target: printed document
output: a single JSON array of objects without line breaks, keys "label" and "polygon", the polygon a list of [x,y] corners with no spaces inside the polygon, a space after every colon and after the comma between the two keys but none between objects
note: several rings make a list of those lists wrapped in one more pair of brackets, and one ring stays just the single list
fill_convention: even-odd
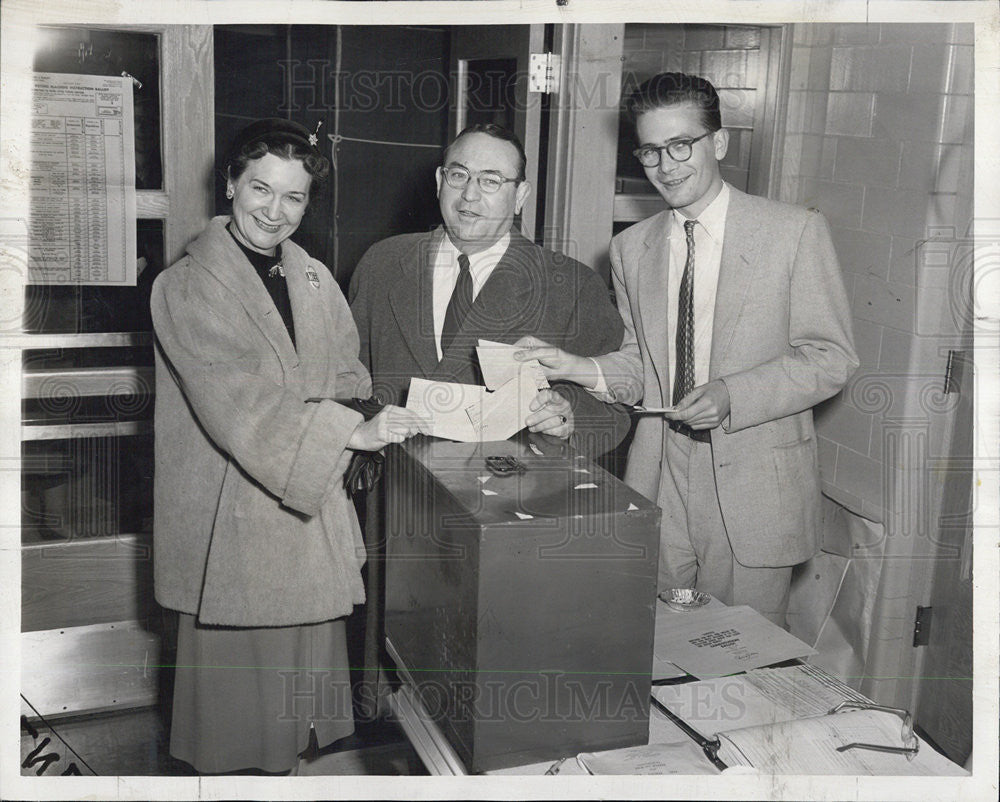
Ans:
[{"label": "printed document", "polygon": [[967,772],[936,752],[925,743],[921,743],[918,754],[909,761],[905,755],[857,748],[838,751],[837,747],[858,743],[898,747],[902,745],[901,720],[898,715],[876,710],[857,710],[848,712],[783,722],[768,726],[739,729],[719,734],[722,745],[718,755],[726,764],[752,766],[763,773],[826,775],[852,775],[965,776]]},{"label": "printed document", "polygon": [[799,639],[772,623],[748,606],[714,608],[708,607],[672,616],[657,616],[654,643],[654,678],[658,662],[672,663],[694,676],[701,678],[725,676],[812,654],[814,650]]},{"label": "printed document", "polygon": [[29,245],[29,283],[41,284],[136,285],[136,214],[132,83],[131,78],[49,73],[34,74],[31,123],[28,241]]}]

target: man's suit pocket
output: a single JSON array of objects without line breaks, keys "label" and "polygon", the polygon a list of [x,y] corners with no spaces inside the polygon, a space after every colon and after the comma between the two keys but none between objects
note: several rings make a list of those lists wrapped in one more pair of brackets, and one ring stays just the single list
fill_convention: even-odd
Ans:
[{"label": "man's suit pocket", "polygon": [[772,447],[772,454],[779,497],[780,522],[779,527],[783,535],[801,542],[811,542],[818,530],[820,507],[820,490],[818,476],[818,460],[816,440],[810,436],[801,440]]}]

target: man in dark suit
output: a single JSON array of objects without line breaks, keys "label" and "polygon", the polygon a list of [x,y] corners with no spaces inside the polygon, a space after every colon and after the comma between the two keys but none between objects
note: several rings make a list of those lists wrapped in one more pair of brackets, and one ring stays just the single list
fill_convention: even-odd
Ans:
[{"label": "man in dark suit", "polygon": [[[511,344],[530,334],[578,354],[595,355],[619,349],[624,326],[599,276],[577,261],[532,244],[511,227],[532,189],[524,175],[526,156],[517,136],[496,125],[473,125],[461,132],[446,150],[443,164],[435,174],[444,226],[429,233],[400,235],[378,242],[365,253],[352,278],[349,299],[361,339],[361,361],[371,370],[375,393],[390,403],[402,403],[411,377],[469,384],[481,383],[474,349],[479,338]],[[558,383],[536,395],[526,420],[529,430],[567,439],[580,451],[596,456],[614,447],[628,430],[625,416],[573,383]]]},{"label": "man in dark suit", "polygon": [[719,164],[727,152],[728,132],[722,128],[718,94],[708,80],[680,73],[663,73],[648,80],[627,101],[640,146],[634,153],[669,208],[615,236],[611,245],[612,278],[627,333],[621,350],[592,360],[532,342],[522,356],[540,358],[551,377],[574,379],[609,400],[675,410],[639,419],[624,480],[662,507],[659,587],[696,587],[730,604],[748,604],[777,623],[784,624],[792,566],[810,558],[820,547],[820,486],[812,407],[840,390],[858,365],[852,337],[850,308],[826,221],[818,212],[745,194],[723,182]]},{"label": "man in dark suit", "polygon": [[[474,348],[479,338],[511,344],[532,334],[579,354],[598,355],[621,347],[624,327],[599,276],[577,261],[531,244],[511,227],[532,189],[525,179],[526,156],[517,136],[495,124],[465,128],[449,146],[435,175],[444,226],[431,232],[395,236],[372,245],[354,271],[348,295],[361,340],[360,359],[372,373],[373,393],[389,403],[403,404],[411,377],[468,384],[481,384]],[[525,422],[531,432],[568,441],[579,451],[596,457],[617,445],[628,431],[628,417],[575,384],[554,381],[551,388],[537,393]],[[365,666],[378,666],[378,650],[383,641],[380,610],[381,550],[377,492],[370,494],[366,529],[368,558]],[[375,672],[369,672],[361,692],[365,706],[375,704]]]}]

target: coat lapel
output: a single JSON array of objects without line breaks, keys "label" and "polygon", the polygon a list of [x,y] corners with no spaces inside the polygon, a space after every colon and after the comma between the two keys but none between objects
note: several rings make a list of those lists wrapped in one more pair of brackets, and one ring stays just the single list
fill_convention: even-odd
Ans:
[{"label": "coat lapel", "polygon": [[230,217],[220,216],[210,221],[208,229],[209,236],[199,238],[188,247],[189,253],[224,285],[234,293],[275,351],[285,371],[295,370],[299,363],[299,359],[280,315],[277,311],[266,288],[257,276],[256,272],[226,229]]},{"label": "coat lapel", "polygon": [[520,332],[526,322],[545,305],[541,295],[544,289],[543,267],[534,246],[516,232],[512,231],[509,246],[482,287],[455,338],[452,345],[430,376],[431,379],[450,380],[463,376],[470,381],[476,378],[476,365],[470,363],[470,355],[479,339],[502,341],[512,332]]},{"label": "coat lapel", "polygon": [[496,340],[521,326],[526,318],[538,313],[538,308],[545,303],[530,303],[534,294],[538,302],[544,287],[542,272],[543,268],[535,247],[520,235],[512,230],[509,246],[481,289],[460,330],[460,334],[474,335],[478,338]]},{"label": "coat lapel", "polygon": [[754,218],[746,203],[746,195],[730,187],[730,194],[715,305],[710,363],[710,379],[716,378],[723,369],[725,356],[729,351],[736,329],[736,324],[743,308],[760,252]]},{"label": "coat lapel", "polygon": [[328,379],[328,354],[335,346],[334,335],[328,327],[329,315],[325,312],[321,289],[310,281],[306,271],[313,272],[317,283],[327,277],[321,276],[309,265],[305,252],[291,242],[284,242],[283,247],[283,262],[295,326],[296,348],[299,360],[300,380],[307,395],[322,395]]},{"label": "coat lapel", "polygon": [[657,216],[642,245],[644,251],[639,255],[637,283],[638,289],[638,302],[646,348],[651,360],[660,388],[661,399],[666,403],[670,397],[670,380],[668,366],[668,315],[667,286],[669,269],[669,238],[670,213],[666,212]]},{"label": "coat lapel", "polygon": [[433,307],[433,262],[439,240],[435,232],[419,239],[410,250],[400,257],[399,277],[388,292],[389,304],[401,335],[423,375],[428,375],[434,371],[438,363],[434,330]]}]

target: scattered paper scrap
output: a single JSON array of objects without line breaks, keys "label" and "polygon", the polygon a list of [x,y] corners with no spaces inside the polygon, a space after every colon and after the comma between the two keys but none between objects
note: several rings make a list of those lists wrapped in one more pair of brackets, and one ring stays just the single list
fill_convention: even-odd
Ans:
[{"label": "scattered paper scrap", "polygon": [[586,474],[590,474],[590,471],[584,468],[577,468],[572,470],[574,471],[574,472]]},{"label": "scattered paper scrap", "polygon": [[630,502],[628,506],[627,511],[635,511],[639,509],[635,504]]},{"label": "scattered paper scrap", "polygon": [[491,477],[490,475],[482,475],[478,477],[478,479],[481,483],[484,483],[488,481]]},{"label": "scattered paper scrap", "polygon": [[535,516],[517,511],[515,511],[515,515],[522,520],[532,519]]},{"label": "scattered paper scrap", "polygon": [[597,489],[598,485],[591,482],[587,482],[576,485],[574,489],[578,490],[581,489]]},{"label": "scattered paper scrap", "polygon": [[543,456],[543,452],[533,443],[529,443],[528,445],[530,449],[535,455],[539,456]]},{"label": "scattered paper scrap", "polygon": [[482,494],[486,496],[493,496],[498,495],[498,493],[494,491],[484,488],[482,490]]}]

